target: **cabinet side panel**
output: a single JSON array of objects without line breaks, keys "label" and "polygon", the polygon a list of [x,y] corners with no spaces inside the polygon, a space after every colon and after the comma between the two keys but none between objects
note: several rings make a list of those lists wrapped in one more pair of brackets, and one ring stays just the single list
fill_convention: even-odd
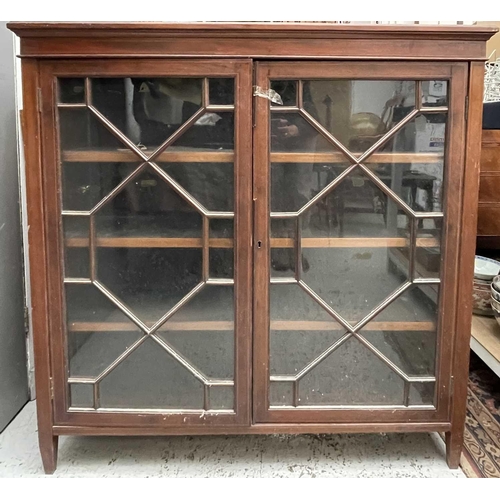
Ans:
[{"label": "cabinet side panel", "polygon": [[472,62],[470,66],[469,89],[469,106],[467,118],[466,152],[463,194],[463,205],[461,225],[461,244],[459,262],[459,271],[456,325],[454,348],[453,375],[453,389],[451,405],[451,414],[452,430],[447,435],[447,460],[450,467],[457,467],[459,462],[463,439],[466,404],[468,373],[469,347],[472,312],[472,288],[477,220],[477,213],[481,143],[482,102],[484,78],[484,66],[480,63]]},{"label": "cabinet side panel", "polygon": [[465,103],[468,89],[468,65],[463,63],[453,65],[452,70],[451,95],[449,113],[449,138],[446,152],[448,168],[446,177],[445,200],[446,221],[445,226],[445,265],[443,269],[443,281],[444,285],[441,306],[441,332],[438,342],[438,350],[441,354],[438,385],[439,389],[437,402],[440,418],[447,419],[449,414],[449,406],[451,390],[451,378],[454,359],[453,349],[456,327],[456,305],[458,294],[458,281],[460,273],[460,253],[462,205],[463,201],[465,141],[466,135],[465,110]]},{"label": "cabinet side panel", "polygon": [[53,420],[53,411],[51,395],[50,348],[47,306],[47,283],[46,242],[43,200],[43,176],[41,160],[41,139],[40,120],[37,101],[39,76],[37,60],[23,61],[22,71],[23,85],[23,113],[22,120],[25,156],[29,231],[29,253],[31,272],[32,316],[34,337],[35,367],[35,377],[37,396],[38,430],[41,451],[46,471],[49,472],[55,468],[55,455],[54,442],[52,430]]}]

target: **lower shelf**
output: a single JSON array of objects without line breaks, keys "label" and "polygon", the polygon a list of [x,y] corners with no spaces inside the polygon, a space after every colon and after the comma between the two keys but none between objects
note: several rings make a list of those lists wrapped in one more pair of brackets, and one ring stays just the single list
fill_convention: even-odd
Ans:
[{"label": "lower shelf", "polygon": [[472,320],[471,340],[470,344],[472,349],[489,367],[496,375],[500,377],[500,327],[495,319],[492,318],[473,315]]}]

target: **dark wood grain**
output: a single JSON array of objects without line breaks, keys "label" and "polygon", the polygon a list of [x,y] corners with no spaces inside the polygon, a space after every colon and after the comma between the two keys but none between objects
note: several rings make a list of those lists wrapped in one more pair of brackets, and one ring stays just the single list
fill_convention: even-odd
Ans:
[{"label": "dark wood grain", "polygon": [[211,36],[215,33],[222,33],[229,37],[233,32],[243,37],[262,36],[263,33],[284,34],[291,35],[298,38],[302,36],[310,36],[314,33],[327,33],[331,36],[341,36],[353,37],[363,35],[369,38],[376,37],[398,38],[402,37],[431,39],[436,38],[460,38],[464,40],[487,40],[498,30],[494,27],[459,25],[380,25],[352,24],[346,25],[334,23],[294,22],[242,22],[238,23],[228,22],[191,22],[187,23],[157,22],[10,22],[6,26],[18,35],[24,37],[51,36],[66,36],[69,31],[83,36],[94,37],[99,33],[105,33],[109,36],[128,36],[132,34],[146,36],[155,36],[159,33],[176,33],[183,37],[190,32],[195,32],[199,35]]},{"label": "dark wood grain", "polygon": [[466,150],[465,155],[465,168],[463,188],[462,214],[460,224],[461,244],[458,265],[460,271],[458,279],[458,295],[456,309],[456,319],[455,336],[453,348],[453,370],[452,374],[453,386],[451,394],[452,401],[451,416],[452,429],[446,433],[446,441],[447,461],[450,468],[458,468],[463,444],[468,376],[469,347],[472,315],[472,286],[474,267],[475,241],[477,222],[477,209],[481,144],[482,103],[484,80],[484,65],[471,61],[468,92],[469,100],[469,107],[467,117]]},{"label": "dark wood grain", "polygon": [[23,95],[22,129],[26,170],[26,180],[28,204],[29,252],[31,283],[32,322],[33,328],[36,393],[37,401],[38,436],[44,469],[49,475],[56,469],[58,437],[54,435],[52,427],[54,422],[51,388],[52,378],[50,356],[51,351],[48,306],[48,276],[46,246],[46,226],[43,193],[43,167],[41,159],[41,131],[37,100],[39,78],[37,61],[26,61],[22,67]]},{"label": "dark wood grain", "polygon": [[500,246],[500,130],[482,130],[480,166],[480,181],[478,207],[478,214],[476,246],[478,251],[496,249]]},{"label": "dark wood grain", "polygon": [[[252,94],[252,66],[249,60],[212,60],[194,64],[190,61],[154,62],[154,71],[157,76],[231,76],[236,79],[235,86],[236,91],[234,168],[235,184],[235,341],[235,413],[206,414],[202,412],[169,414],[163,419],[157,416],[156,424],[167,425],[249,425],[251,402],[250,398],[251,316],[251,236],[251,176]],[[67,342],[67,331],[62,277],[64,240],[61,232],[60,167],[55,91],[55,77],[80,71],[85,71],[86,66],[66,61],[41,63],[41,94],[44,105],[42,116],[44,131],[43,143],[44,185],[44,208],[48,215],[44,225],[48,235],[47,240],[48,287],[50,291],[49,316],[51,320],[51,343],[55,417],[56,424],[71,424],[76,417],[80,425],[99,425],[106,422],[111,414],[83,412],[79,414],[69,413]],[[118,74],[144,74],[149,76],[153,66],[150,60],[104,62],[92,64],[92,71],[104,76]],[[113,418],[140,426],[144,420],[139,414],[127,415],[116,411]]]},{"label": "dark wood grain", "polygon": [[[273,424],[254,424],[249,427],[240,427],[236,426],[230,427],[193,427],[189,432],[197,435],[229,435],[252,434],[321,434],[326,433],[330,434],[347,433],[381,433],[394,432],[398,433],[415,432],[444,432],[450,429],[450,422],[427,422],[373,423],[355,422],[351,423],[313,424],[305,424],[301,426],[277,423]],[[151,427],[145,426],[138,427],[114,426],[95,426],[91,427],[79,426],[54,426],[54,432],[58,435],[92,435],[115,436],[160,435],[185,435],[187,430],[183,427],[163,427],[155,426]]]},{"label": "dark wood grain", "polygon": [[[22,119],[27,173],[29,236],[39,435],[44,470],[54,472],[57,454],[57,436],[66,434],[99,435],[314,433],[327,432],[446,432],[449,467],[457,467],[463,438],[471,311],[471,293],[479,175],[483,65],[486,41],[497,29],[468,26],[335,25],[328,23],[9,23],[8,27],[22,37],[24,110]],[[270,248],[292,248],[291,238],[269,238],[269,162],[344,162],[340,153],[273,153],[269,151],[269,100],[251,97],[254,83],[266,88],[270,78],[318,78],[423,80],[442,79],[451,80],[445,157],[444,216],[441,257],[442,280],[437,329],[436,397],[433,405],[417,407],[389,406],[275,408],[269,406],[269,328],[318,330],[327,326],[321,322],[269,321]],[[134,162],[140,159],[127,151],[59,151],[54,80],[58,77],[146,77],[176,76],[235,77],[235,151],[184,151],[168,148],[159,159],[174,162],[235,162],[235,240],[211,238],[210,243],[219,248],[235,248],[235,316],[233,320],[211,323],[192,321],[177,325],[181,329],[204,328],[235,329],[235,411],[175,412],[148,410],[70,410],[68,403],[67,328],[82,332],[90,329],[108,331],[118,325],[110,322],[74,322],[66,326],[62,288],[62,260],[65,243],[74,248],[88,245],[88,238],[75,235],[65,241],[61,233],[60,162]],[[500,210],[494,197],[500,165],[493,151],[500,142],[493,133],[483,133],[483,157],[485,177],[480,190],[485,199],[478,210],[500,221]],[[135,247],[202,247],[200,238],[132,237],[96,239],[97,245]],[[404,238],[304,238],[302,247],[397,247],[408,245]],[[365,163],[435,163],[442,160],[434,154],[375,153]],[[435,329],[433,322],[373,322],[382,331]],[[431,248],[440,243],[432,238],[418,238],[417,246]],[[467,124],[464,113],[467,93],[470,101]],[[38,87],[42,97],[41,111],[37,107]],[[482,226],[486,233],[498,228]]]},{"label": "dark wood grain", "polygon": [[[457,267],[459,247],[462,243],[459,222],[463,201],[459,195],[463,181],[463,147],[465,135],[465,101],[467,90],[467,63],[460,63],[435,65],[367,62],[331,63],[316,64],[308,62],[282,63],[265,62],[257,65],[256,84],[266,89],[270,79],[288,78],[290,74],[299,79],[328,78],[366,78],[370,76],[385,79],[401,77],[411,80],[429,77],[431,71],[451,79],[451,87],[446,151],[444,197],[445,214],[441,269],[442,275],[439,314],[436,369],[437,383],[435,410],[426,411],[397,409],[395,417],[381,409],[376,411],[370,410],[371,418],[380,422],[385,418],[407,418],[411,420],[430,419],[442,420],[446,418],[450,410],[449,398],[454,320],[457,296],[456,291],[459,271]],[[256,99],[256,125],[254,137],[255,163],[254,197],[256,201],[255,235],[262,243],[261,248],[256,250],[254,310],[260,313],[254,324],[254,370],[261,370],[254,377],[254,413],[256,422],[294,422],[301,426],[303,422],[362,421],[368,405],[362,409],[348,408],[344,413],[336,409],[269,409],[268,402],[269,344],[268,291],[264,287],[269,288],[269,250],[270,246],[268,218],[270,202],[268,193],[269,159],[272,155],[269,150],[268,123],[268,104],[262,99]]]},{"label": "dark wood grain", "polygon": [[272,58],[355,59],[458,60],[485,59],[484,42],[495,32],[496,28],[470,26],[343,25],[326,23],[60,23],[9,23],[8,27],[21,36],[21,57],[69,58],[140,57],[237,57]]}]

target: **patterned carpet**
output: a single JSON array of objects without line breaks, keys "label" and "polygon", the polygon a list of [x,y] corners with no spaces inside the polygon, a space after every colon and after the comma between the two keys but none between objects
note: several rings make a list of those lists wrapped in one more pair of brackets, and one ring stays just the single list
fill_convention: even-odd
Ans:
[{"label": "patterned carpet", "polygon": [[461,467],[467,476],[473,478],[500,478],[500,386],[498,377],[472,352],[471,353],[466,423],[464,442],[464,449],[461,460]]}]

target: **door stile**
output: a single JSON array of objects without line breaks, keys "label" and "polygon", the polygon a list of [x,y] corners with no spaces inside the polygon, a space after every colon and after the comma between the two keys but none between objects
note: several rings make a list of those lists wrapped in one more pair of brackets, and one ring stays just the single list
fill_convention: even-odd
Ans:
[{"label": "door stile", "polygon": [[[254,137],[254,179],[253,183],[254,211],[254,286],[253,359],[253,416],[255,422],[266,422],[269,383],[269,336],[269,287],[270,273],[269,269],[270,259],[269,224],[269,162],[270,158],[269,147],[270,128],[269,123],[269,100],[255,95],[254,100],[255,120]],[[258,62],[255,65],[255,85],[267,90],[269,79],[269,73],[266,65]]]},{"label": "door stile", "polygon": [[269,408],[270,302],[270,184],[270,101],[261,97],[255,97],[254,162],[254,201],[255,205],[254,240],[254,350],[253,369],[254,423],[289,423],[350,422],[366,423],[383,421],[400,422],[448,421],[449,416],[451,385],[451,361],[455,324],[454,314],[458,306],[456,290],[458,279],[458,253],[461,242],[458,222],[461,203],[464,172],[465,103],[467,79],[467,63],[436,64],[396,62],[392,63],[370,62],[286,62],[257,62],[255,84],[265,90],[270,89],[270,80],[333,79],[386,80],[447,80],[449,84],[446,133],[446,143],[444,151],[443,207],[444,219],[441,248],[440,299],[437,318],[435,372],[435,391],[434,408],[425,405],[421,408],[414,407],[354,405]]},{"label": "door stile", "polygon": [[[229,60],[144,60],[138,61],[121,60],[109,61],[44,61],[41,65],[41,82],[43,109],[43,175],[47,233],[48,273],[50,337],[52,358],[51,363],[54,392],[55,424],[60,425],[114,426],[119,425],[200,428],[215,426],[245,426],[250,424],[251,398],[251,332],[252,310],[251,244],[252,148],[251,138],[252,130],[251,112],[252,102],[252,63],[249,59]],[[67,360],[65,305],[62,280],[63,272],[63,239],[61,235],[61,176],[57,134],[57,112],[55,81],[58,77],[103,78],[124,77],[163,77],[234,78],[234,123],[234,258],[234,411],[169,411],[141,409],[110,409],[90,411],[83,409],[68,411],[69,403],[67,382],[69,371]],[[213,109],[225,112],[225,107],[216,105]],[[209,233],[202,237],[208,241]]]}]

